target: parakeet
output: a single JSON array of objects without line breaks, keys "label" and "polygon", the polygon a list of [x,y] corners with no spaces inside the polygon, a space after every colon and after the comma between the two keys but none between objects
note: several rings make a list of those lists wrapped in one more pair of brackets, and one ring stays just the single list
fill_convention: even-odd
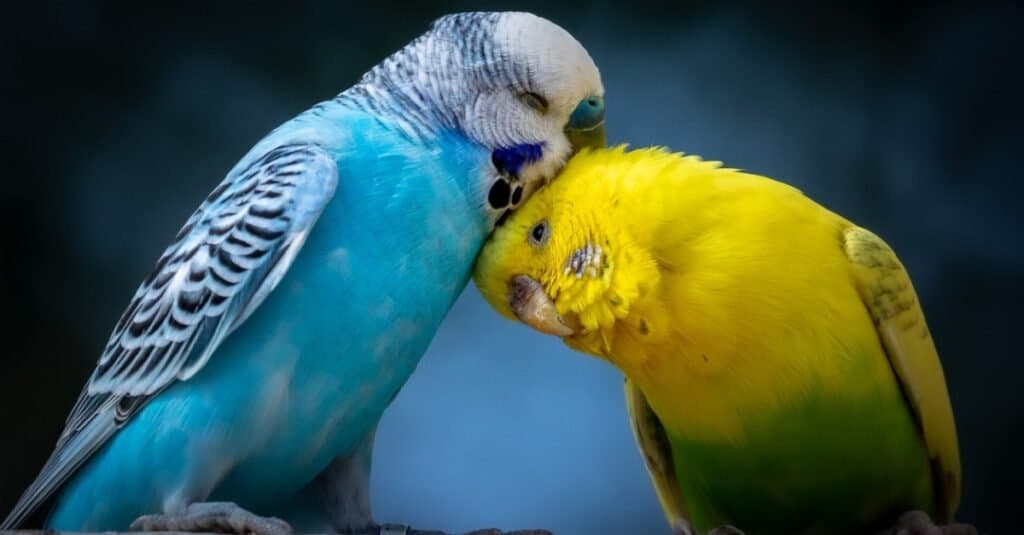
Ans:
[{"label": "parakeet", "polygon": [[[952,520],[960,499],[961,473],[956,429],[942,369],[910,278],[889,246],[877,236],[825,208],[786,184],[659,148],[628,151],[620,148],[583,152],[573,158],[558,177],[521,207],[495,232],[476,262],[475,281],[484,296],[500,313],[562,338],[570,347],[606,359],[625,374],[628,405],[637,438],[668,521],[678,533],[703,533],[730,526],[751,534],[866,533],[889,526],[905,511],[923,511],[944,523]],[[904,517],[912,529],[924,514]]]},{"label": "parakeet", "polygon": [[230,504],[199,502],[232,502],[259,515],[279,514],[303,530],[341,530],[373,524],[366,489],[374,429],[384,410],[410,376],[448,310],[469,280],[474,258],[495,223],[562,167],[576,147],[603,145],[604,92],[598,68],[580,43],[556,24],[525,12],[451,14],[435,21],[427,32],[367,72],[355,86],[287,121],[256,144],[226,175],[175,237],[124,312],[70,415],[53,454],[0,528],[15,528],[47,499],[55,499],[46,527],[66,531],[126,530],[139,515],[162,514],[137,524],[143,528],[276,530]]}]

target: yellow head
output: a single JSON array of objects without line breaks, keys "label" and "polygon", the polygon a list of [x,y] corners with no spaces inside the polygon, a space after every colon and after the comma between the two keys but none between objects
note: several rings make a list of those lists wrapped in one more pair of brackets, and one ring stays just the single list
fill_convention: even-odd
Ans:
[{"label": "yellow head", "polygon": [[622,147],[608,149],[582,152],[573,158],[553,182],[533,196],[495,231],[478,258],[475,269],[475,280],[486,300],[504,316],[518,319],[542,332],[568,338],[570,344],[592,353],[604,353],[608,348],[583,343],[583,339],[606,336],[617,320],[626,317],[631,303],[658,282],[656,263],[636,244],[633,226],[627,201],[632,177],[661,170],[672,155],[660,149],[645,149],[628,152]]}]

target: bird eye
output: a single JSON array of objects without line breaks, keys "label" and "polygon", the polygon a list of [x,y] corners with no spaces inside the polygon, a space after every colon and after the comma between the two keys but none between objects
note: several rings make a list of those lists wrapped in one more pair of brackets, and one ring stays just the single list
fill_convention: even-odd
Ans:
[{"label": "bird eye", "polygon": [[541,113],[545,113],[548,108],[548,102],[544,97],[536,93],[530,92],[523,92],[519,97],[522,102],[531,108]]},{"label": "bird eye", "polygon": [[547,241],[550,234],[550,229],[547,220],[540,221],[532,227],[529,234],[529,239],[530,243],[536,246],[543,246]]}]

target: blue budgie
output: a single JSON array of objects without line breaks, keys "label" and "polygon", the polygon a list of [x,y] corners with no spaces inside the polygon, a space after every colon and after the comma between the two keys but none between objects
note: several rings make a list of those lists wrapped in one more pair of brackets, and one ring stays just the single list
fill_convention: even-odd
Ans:
[{"label": "blue budgie", "polygon": [[587,52],[569,33],[547,20],[525,13],[462,13],[439,18],[428,31],[366,73],[356,85],[278,127],[248,151],[188,220],[138,290],[116,326],[47,463],[0,528],[11,529],[52,499],[47,527],[67,531],[127,530],[131,524],[151,529],[222,529],[276,533],[289,529],[282,522],[256,515],[278,515],[302,529],[347,530],[373,526],[367,489],[374,430],[383,412],[413,371],[451,305],[467,283],[475,256],[493,226],[561,168],[576,148],[604,144],[604,100],[600,74]]}]

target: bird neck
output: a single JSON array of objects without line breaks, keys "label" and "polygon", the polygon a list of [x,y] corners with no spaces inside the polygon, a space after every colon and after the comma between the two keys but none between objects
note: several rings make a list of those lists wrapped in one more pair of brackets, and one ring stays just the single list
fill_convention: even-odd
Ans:
[{"label": "bird neck", "polygon": [[376,116],[391,123],[405,138],[414,143],[427,144],[435,140],[438,134],[451,120],[440,111],[428,94],[419,92],[410,84],[393,83],[387,78],[365,80],[343,92],[332,101],[344,106]]},{"label": "bird neck", "polygon": [[[336,100],[378,116],[393,118],[406,135],[418,141],[427,141],[443,130],[465,131],[461,114],[467,103],[481,91],[480,82],[472,80],[466,73],[472,70],[470,66],[486,61],[491,54],[493,45],[488,36],[497,19],[496,14],[480,14],[477,23],[482,31],[467,34],[460,27],[449,25],[439,26],[395,52],[363,75],[357,84],[337,96]],[[431,76],[422,76],[428,71]]]}]

